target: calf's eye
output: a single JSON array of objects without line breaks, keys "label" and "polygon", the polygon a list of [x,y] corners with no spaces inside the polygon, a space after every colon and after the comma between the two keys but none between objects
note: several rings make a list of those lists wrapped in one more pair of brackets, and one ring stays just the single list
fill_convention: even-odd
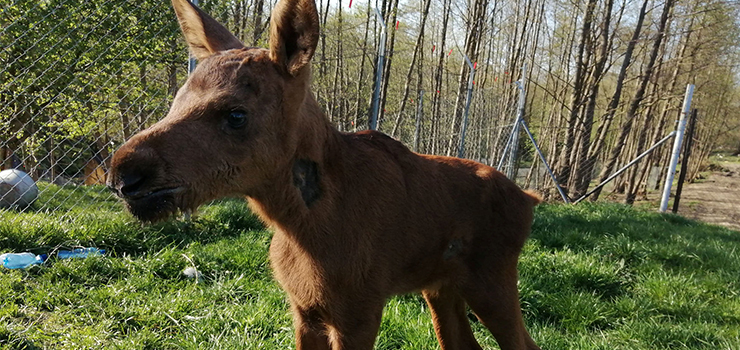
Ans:
[{"label": "calf's eye", "polygon": [[231,111],[227,116],[227,122],[231,128],[240,128],[245,125],[247,118],[246,119],[246,115],[247,114],[242,111]]}]

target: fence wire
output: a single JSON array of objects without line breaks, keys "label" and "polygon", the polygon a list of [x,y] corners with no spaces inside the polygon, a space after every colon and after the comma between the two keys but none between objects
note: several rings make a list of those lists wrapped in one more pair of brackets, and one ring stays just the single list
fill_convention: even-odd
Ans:
[{"label": "fence wire", "polygon": [[[19,169],[31,175],[39,187],[38,201],[25,212],[57,212],[68,218],[101,203],[117,206],[117,201],[104,187],[112,152],[130,137],[165,116],[174,95],[187,76],[188,53],[169,2],[146,0],[108,0],[100,2],[73,0],[15,0],[0,10],[0,169]],[[468,115],[464,119],[465,89],[458,89],[463,59],[448,54],[442,72],[427,64],[412,74],[412,86],[424,86],[408,89],[406,102],[396,100],[403,95],[407,68],[397,55],[378,129],[394,137],[418,153],[457,156],[461,148],[463,157],[494,166],[502,163],[501,171],[515,174],[515,180],[521,187],[542,192],[546,198],[558,199],[555,184],[529,138],[520,130],[515,153],[507,153],[517,112],[518,91],[510,74],[497,67],[479,65]],[[342,132],[367,129],[377,41],[374,14],[367,21],[362,13],[343,22],[323,23],[326,41],[321,41],[314,60],[314,90],[328,117]],[[578,131],[589,130],[582,116],[572,127],[563,121],[568,109],[553,102],[550,106],[527,106],[525,117],[550,167],[554,170],[562,187],[573,199],[595,185],[610,158],[605,150],[585,148],[600,136]],[[200,1],[201,6],[227,27],[245,44],[265,47],[271,2],[253,1]],[[616,184],[606,188],[607,193],[623,191],[625,186],[635,193],[660,186],[662,168],[654,166],[667,157],[667,146],[619,178]],[[634,127],[656,129],[643,140],[633,139],[647,133],[629,135],[630,149],[615,156],[614,169],[619,167],[651,145],[669,125],[664,117]],[[438,73],[446,83],[437,91],[431,78]],[[603,131],[608,138],[615,138],[615,126]],[[365,42],[360,34],[366,26],[372,32]],[[412,50],[399,46],[396,53],[410,54]],[[488,70],[504,72],[499,80]]]},{"label": "fence wire", "polygon": [[[98,204],[90,201],[91,196],[103,201],[115,201],[103,185],[112,152],[130,136],[154,123],[166,112],[179,82],[183,81],[187,54],[179,36],[177,23],[172,20],[171,10],[163,2],[110,0],[101,2],[69,0],[35,1],[17,0],[0,8],[0,147],[1,169],[16,168],[28,173],[37,183],[39,194],[35,204],[22,210],[38,212],[69,211]],[[9,198],[1,198],[2,202],[10,202]],[[11,190],[0,194],[7,197]]]}]

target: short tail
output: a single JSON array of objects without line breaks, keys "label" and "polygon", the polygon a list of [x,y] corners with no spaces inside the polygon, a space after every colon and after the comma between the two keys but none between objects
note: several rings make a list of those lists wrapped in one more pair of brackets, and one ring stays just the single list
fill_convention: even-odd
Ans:
[{"label": "short tail", "polygon": [[542,203],[543,200],[540,194],[534,191],[526,190],[525,193],[530,200],[533,205],[535,206],[541,203]]}]

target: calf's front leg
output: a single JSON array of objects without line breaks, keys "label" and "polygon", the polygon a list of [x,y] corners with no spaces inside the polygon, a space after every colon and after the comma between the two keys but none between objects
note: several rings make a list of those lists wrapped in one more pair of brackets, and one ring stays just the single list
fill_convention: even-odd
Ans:
[{"label": "calf's front leg", "polygon": [[384,300],[377,300],[368,302],[367,300],[344,300],[337,303],[334,309],[330,310],[330,318],[327,323],[329,330],[329,340],[332,350],[372,350],[378,333],[381,322]]},{"label": "calf's front leg", "polygon": [[293,305],[292,309],[295,327],[296,337],[296,350],[330,350],[328,334],[328,330],[318,310],[309,308],[301,308]]}]

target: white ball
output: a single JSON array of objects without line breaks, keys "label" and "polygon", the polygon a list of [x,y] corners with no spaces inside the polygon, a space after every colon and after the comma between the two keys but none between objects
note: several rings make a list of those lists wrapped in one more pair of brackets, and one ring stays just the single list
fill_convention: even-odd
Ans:
[{"label": "white ball", "polygon": [[196,278],[201,279],[202,277],[202,275],[196,268],[192,267],[188,267],[183,270],[183,273],[186,277],[191,278]]},{"label": "white ball", "polygon": [[12,207],[25,208],[31,205],[37,199],[38,193],[38,187],[32,178],[24,172],[16,169],[7,169],[0,172],[0,208],[6,209]]}]

